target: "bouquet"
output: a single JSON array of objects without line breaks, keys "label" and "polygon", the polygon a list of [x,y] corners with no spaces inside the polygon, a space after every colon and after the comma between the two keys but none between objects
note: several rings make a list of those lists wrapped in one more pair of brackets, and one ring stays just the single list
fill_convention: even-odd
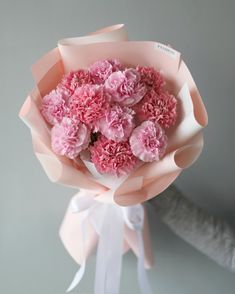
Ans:
[{"label": "bouquet", "polygon": [[85,271],[86,260],[97,245],[97,261],[94,294],[111,293],[118,293],[120,279],[122,254],[131,248],[138,257],[138,278],[142,293],[152,293],[146,274],[145,269],[151,267],[153,260],[146,213],[142,203],[164,191],[177,177],[181,171],[193,163],[201,153],[203,142],[202,129],[207,125],[207,114],[198,91],[189,71],[180,57],[180,53],[168,46],[155,42],[129,42],[123,25],[115,25],[101,30],[84,37],[60,40],[58,46],[33,65],[33,73],[37,86],[28,97],[20,112],[20,116],[27,124],[31,130],[35,154],[49,177],[52,181],[80,189],[78,193],[72,198],[60,230],[60,236],[67,250],[80,266],[68,290],[72,290],[80,281]]},{"label": "bouquet", "polygon": [[70,72],[64,76],[56,88],[42,98],[41,112],[46,121],[52,126],[51,133],[51,146],[54,153],[74,160],[86,157],[100,174],[114,175],[118,177],[130,174],[137,165],[138,161],[145,162],[159,161],[164,156],[167,145],[167,136],[164,131],[175,124],[177,115],[177,99],[164,89],[165,80],[161,74],[152,67],[138,66],[134,68],[127,68],[118,60],[98,60],[88,68]]}]

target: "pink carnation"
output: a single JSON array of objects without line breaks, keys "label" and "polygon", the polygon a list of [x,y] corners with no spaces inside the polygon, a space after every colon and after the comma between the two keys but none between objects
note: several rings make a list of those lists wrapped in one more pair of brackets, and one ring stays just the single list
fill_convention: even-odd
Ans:
[{"label": "pink carnation", "polygon": [[107,78],[114,72],[123,68],[122,67],[121,63],[118,60],[114,59],[112,60],[104,60],[98,61],[94,63],[89,67],[89,71],[91,75],[93,82],[97,84],[101,84],[104,83]]},{"label": "pink carnation", "polygon": [[98,130],[107,138],[116,142],[125,141],[128,139],[134,127],[134,119],[133,115],[136,113],[133,110],[127,107],[122,107],[119,105],[114,105],[107,111],[105,115],[101,120],[97,122],[97,130]]},{"label": "pink carnation", "polygon": [[73,159],[78,156],[80,152],[88,147],[90,139],[90,132],[86,126],[80,122],[73,120],[69,118],[64,117],[60,124],[56,124],[51,131],[51,141],[52,149],[55,153],[59,155],[63,155],[69,158]]},{"label": "pink carnation", "polygon": [[65,101],[64,96],[61,92],[54,90],[49,93],[49,94],[44,96],[42,100],[41,111],[42,114],[46,121],[52,125],[61,122],[62,118],[66,115],[67,111],[67,109]]},{"label": "pink carnation", "polygon": [[85,84],[91,84],[92,82],[90,74],[88,70],[80,69],[81,70],[73,71],[72,71],[65,75],[64,76],[58,86],[58,88],[63,88],[67,89],[70,93],[71,96],[77,88]]},{"label": "pink carnation", "polygon": [[131,149],[134,155],[143,161],[146,162],[158,161],[162,158],[165,152],[167,144],[167,138],[163,130],[159,125],[154,123],[150,121],[145,121],[139,126],[134,129],[130,138],[130,143]]},{"label": "pink carnation", "polygon": [[67,103],[69,98],[73,93],[74,92],[70,90],[60,83],[59,83],[56,88],[56,91],[62,95],[66,103]]},{"label": "pink carnation", "polygon": [[98,120],[104,116],[108,108],[108,103],[104,88],[102,85],[85,85],[76,89],[73,95],[71,96],[69,104],[70,110],[70,116],[74,117],[79,120],[88,125],[94,123]]},{"label": "pink carnation", "polygon": [[141,76],[141,81],[149,88],[154,88],[154,90],[158,92],[162,89],[165,84],[164,78],[163,77],[160,73],[160,72],[155,70],[153,67],[141,66],[137,66],[136,69],[140,74]]},{"label": "pink carnation", "polygon": [[147,93],[139,104],[135,105],[134,109],[136,112],[140,120],[150,120],[160,124],[164,128],[168,128],[174,125],[176,121],[177,115],[177,99],[172,95],[166,92],[162,92],[158,93],[152,90],[147,92]]},{"label": "pink carnation", "polygon": [[111,96],[113,101],[125,106],[131,106],[137,103],[142,99],[145,94],[147,89],[146,88],[144,84],[140,81],[140,75],[136,70],[131,68],[132,69],[127,69],[124,71],[119,71],[112,73],[106,81],[105,83],[105,87],[107,91]]},{"label": "pink carnation", "polygon": [[131,150],[130,145],[128,141],[122,142],[116,142],[112,140],[109,140],[102,135],[94,144],[91,148],[91,159],[95,166],[98,171],[103,174],[110,174],[119,176],[127,174],[133,170],[137,162],[137,158],[133,154]]}]

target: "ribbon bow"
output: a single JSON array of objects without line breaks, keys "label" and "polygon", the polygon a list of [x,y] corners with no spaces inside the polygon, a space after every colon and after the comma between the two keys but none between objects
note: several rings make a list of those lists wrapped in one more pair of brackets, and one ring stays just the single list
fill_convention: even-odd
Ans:
[{"label": "ribbon bow", "polygon": [[[96,201],[94,192],[86,190],[80,190],[72,199],[70,203],[60,231],[61,238],[65,246],[70,253],[81,265],[67,291],[68,292],[74,289],[80,282],[85,272],[86,264],[86,259],[95,245],[96,241],[98,242],[97,251],[96,270],[94,290],[94,294],[118,294],[120,281],[123,251],[127,251],[131,247],[138,256],[138,260],[137,271],[139,284],[142,294],[153,294],[147,276],[145,268],[145,252],[151,256],[151,249],[149,250],[150,244],[148,234],[145,212],[143,205],[139,204],[126,207],[122,207],[112,203],[103,203]],[[77,249],[79,252],[74,253],[74,246],[76,246],[76,240],[80,243]],[[77,232],[79,239],[75,237],[73,245],[73,237]],[[145,231],[145,241],[144,243],[143,231]],[[147,262],[147,268],[151,265]]]}]

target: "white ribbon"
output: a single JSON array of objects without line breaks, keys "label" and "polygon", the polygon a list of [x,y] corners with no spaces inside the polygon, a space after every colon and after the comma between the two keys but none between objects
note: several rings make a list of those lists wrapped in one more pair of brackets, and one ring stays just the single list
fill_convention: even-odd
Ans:
[{"label": "white ribbon", "polygon": [[135,205],[127,207],[123,207],[123,213],[126,225],[131,229],[136,231],[137,235],[139,250],[138,263],[137,268],[138,276],[138,280],[139,284],[142,294],[151,294],[153,293],[149,282],[148,279],[144,265],[144,244],[143,240],[142,231],[144,223],[144,209],[142,205],[138,204],[139,205]]},{"label": "white ribbon", "polygon": [[119,288],[121,272],[122,257],[122,253],[123,249],[124,224],[120,208],[115,205],[106,205],[106,208],[102,226],[100,233],[98,247],[97,251],[96,270],[95,283],[94,294],[119,294]]},{"label": "white ribbon", "polygon": [[[76,273],[73,279],[73,280],[70,285],[66,291],[67,293],[71,291],[78,285],[82,278],[85,272],[86,264],[86,257],[84,253],[84,259],[79,269]],[[85,232],[84,221],[82,226],[81,224],[82,235],[83,237],[81,241],[82,243],[82,251],[85,252]]]},{"label": "white ribbon", "polygon": [[89,216],[92,209],[96,205],[94,204],[95,202],[93,197],[91,194],[90,196],[86,195],[85,191],[80,191],[79,197],[75,197],[71,200],[70,207],[73,213],[82,213],[81,226],[82,237],[81,244],[82,251],[81,253],[84,258],[81,265],[79,269],[76,273],[70,285],[66,291],[67,292],[69,292],[73,290],[79,283],[82,279],[85,272],[86,264],[85,244],[86,238],[86,230],[85,223],[86,225],[86,220]]},{"label": "white ribbon", "polygon": [[85,223],[88,217],[91,221],[91,223],[99,236],[99,241],[97,251],[96,270],[94,294],[118,294],[120,282],[122,261],[122,256],[124,236],[124,223],[132,230],[136,231],[139,249],[138,265],[137,266],[138,278],[139,284],[142,294],[152,294],[152,292],[147,276],[144,265],[144,245],[142,233],[144,218],[144,207],[140,204],[127,207],[123,207],[113,204],[107,204],[97,203],[94,199],[92,194],[89,198],[87,195],[81,195],[72,199],[71,208],[74,213],[82,213],[81,228],[83,240],[81,240],[84,259],[71,284],[67,290],[68,292],[74,289],[80,282],[85,272],[86,263],[85,244],[86,235],[85,232]]}]

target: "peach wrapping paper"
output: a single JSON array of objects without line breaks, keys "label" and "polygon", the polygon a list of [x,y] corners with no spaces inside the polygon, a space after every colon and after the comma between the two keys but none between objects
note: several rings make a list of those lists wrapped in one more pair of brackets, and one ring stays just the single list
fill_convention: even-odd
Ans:
[{"label": "peach wrapping paper", "polygon": [[[90,190],[95,200],[102,203],[112,203],[124,206],[139,204],[159,194],[169,186],[185,168],[189,167],[199,156],[203,147],[203,137],[202,130],[207,124],[207,114],[198,90],[192,77],[179,52],[160,43],[147,41],[129,41],[123,25],[115,25],[95,32],[83,37],[64,39],[59,42],[57,47],[48,53],[32,66],[32,70],[35,81],[37,85],[29,95],[22,107],[19,115],[29,127],[31,131],[34,151],[37,157],[51,181],[79,189]],[[50,130],[39,112],[39,108],[42,97],[56,87],[63,74],[75,69],[88,67],[92,62],[109,58],[116,58],[126,65],[134,66],[138,64],[144,66],[152,66],[161,71],[167,82],[167,88],[178,97],[178,109],[179,115],[176,125],[167,132],[169,140],[167,151],[163,159],[158,162],[146,163],[141,166],[135,171],[114,191],[109,188],[92,176],[85,166],[82,161],[78,161],[75,167],[72,161],[52,153],[50,145]],[[97,244],[98,236],[90,222],[86,219],[88,229],[85,252],[85,256],[80,254],[79,241],[82,237],[80,231],[81,213],[74,214],[69,207],[65,216],[60,232],[61,238],[67,250],[76,261],[81,264],[82,260],[90,254]],[[150,267],[152,263],[152,254],[149,237],[147,218],[145,217],[143,233],[145,252],[145,266]],[[125,224],[124,235],[125,251],[131,248],[138,256],[138,249],[135,231],[131,230]]]}]

